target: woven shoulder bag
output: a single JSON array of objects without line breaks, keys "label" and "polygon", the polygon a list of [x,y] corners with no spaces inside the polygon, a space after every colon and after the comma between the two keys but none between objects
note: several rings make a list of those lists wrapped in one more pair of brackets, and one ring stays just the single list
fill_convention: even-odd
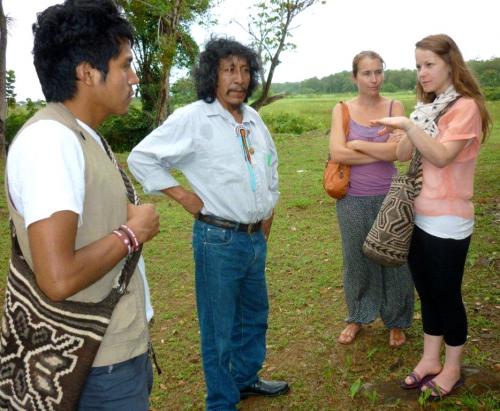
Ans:
[{"label": "woven shoulder bag", "polygon": [[393,177],[390,188],[385,198],[374,222],[363,244],[363,250],[364,254],[382,266],[395,267],[403,265],[407,260],[414,224],[414,199],[419,194],[422,184],[421,154],[417,151],[413,157],[407,173],[403,175],[397,175]]},{"label": "woven shoulder bag", "polygon": [[[76,409],[81,392],[111,318],[114,307],[125,292],[136,267],[142,248],[128,256],[116,285],[102,301],[95,303],[69,301],[53,302],[41,291],[36,282],[35,275],[23,257],[17,238],[14,225],[11,220],[12,251],[5,294],[5,301],[2,319],[0,353],[0,410],[45,411],[67,411]],[[124,172],[118,165],[107,143],[102,139],[108,155],[120,171],[126,187],[129,200],[137,205],[138,199],[130,181]]]}]

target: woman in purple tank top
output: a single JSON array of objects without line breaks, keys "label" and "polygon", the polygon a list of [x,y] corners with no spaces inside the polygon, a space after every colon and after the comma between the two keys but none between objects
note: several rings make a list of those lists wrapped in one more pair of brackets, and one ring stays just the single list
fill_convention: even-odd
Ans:
[{"label": "woman in purple tank top", "polygon": [[364,324],[372,323],[379,315],[389,331],[389,345],[394,346],[403,345],[406,339],[403,329],[410,326],[413,316],[414,296],[412,279],[406,265],[396,268],[383,267],[369,260],[362,252],[362,245],[374,221],[390,185],[392,177],[397,171],[393,163],[396,158],[396,147],[400,137],[398,134],[377,136],[381,127],[370,127],[370,120],[383,116],[404,115],[404,108],[401,102],[387,99],[379,94],[384,80],[384,60],[374,51],[364,51],[354,56],[352,78],[358,89],[358,96],[346,103],[350,112],[349,133],[345,135],[342,125],[342,108],[340,104],[336,105],[333,111],[330,141],[330,151],[332,159],[337,162],[351,165],[351,173],[347,195],[336,203],[337,215],[342,239],[344,266],[344,289],[348,311],[347,325],[338,338],[338,343],[351,344]]}]

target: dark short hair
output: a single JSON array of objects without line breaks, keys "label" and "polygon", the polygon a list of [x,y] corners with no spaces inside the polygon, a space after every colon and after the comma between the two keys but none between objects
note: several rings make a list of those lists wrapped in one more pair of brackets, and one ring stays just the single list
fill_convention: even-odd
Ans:
[{"label": "dark short hair", "polygon": [[225,38],[212,38],[206,45],[204,51],[200,54],[198,64],[194,71],[195,85],[198,98],[203,100],[208,103],[212,103],[216,97],[216,92],[218,81],[218,71],[220,60],[231,56],[235,56],[246,59],[250,70],[250,81],[245,100],[246,102],[258,85],[259,62],[256,53],[251,49],[236,41]]},{"label": "dark short hair", "polygon": [[109,61],[120,54],[122,43],[128,41],[133,45],[133,36],[131,26],[121,13],[113,0],[66,0],[65,3],[52,6],[37,15],[37,20],[32,27],[34,38],[34,46],[33,51],[35,68],[46,100],[50,102],[61,102],[72,99],[77,91],[76,82],[76,68],[81,62],[86,62],[100,71],[105,79],[108,72]]}]

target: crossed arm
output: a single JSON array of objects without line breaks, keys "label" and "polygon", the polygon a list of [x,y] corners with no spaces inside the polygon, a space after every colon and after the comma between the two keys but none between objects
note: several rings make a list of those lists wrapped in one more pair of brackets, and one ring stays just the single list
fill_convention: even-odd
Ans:
[{"label": "crossed arm", "polygon": [[[342,127],[342,109],[339,103],[334,108],[332,115],[332,128],[330,134],[330,151],[331,157],[335,162],[354,165],[367,164],[373,163],[379,161],[394,161],[396,158],[396,149],[402,133],[397,132],[392,134],[387,141],[383,143],[358,140],[346,141],[346,136]],[[397,102],[394,106],[394,110],[395,114],[399,115],[403,114],[404,109],[401,103]]]}]

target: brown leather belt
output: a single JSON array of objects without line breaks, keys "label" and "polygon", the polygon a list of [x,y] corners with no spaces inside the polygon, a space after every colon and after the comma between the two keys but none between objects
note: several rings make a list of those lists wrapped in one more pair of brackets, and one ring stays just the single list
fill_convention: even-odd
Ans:
[{"label": "brown leather belt", "polygon": [[216,216],[199,214],[197,217],[197,219],[205,223],[219,227],[243,232],[252,233],[259,231],[261,228],[262,223],[261,221],[254,223],[246,224],[235,222],[221,218]]}]

